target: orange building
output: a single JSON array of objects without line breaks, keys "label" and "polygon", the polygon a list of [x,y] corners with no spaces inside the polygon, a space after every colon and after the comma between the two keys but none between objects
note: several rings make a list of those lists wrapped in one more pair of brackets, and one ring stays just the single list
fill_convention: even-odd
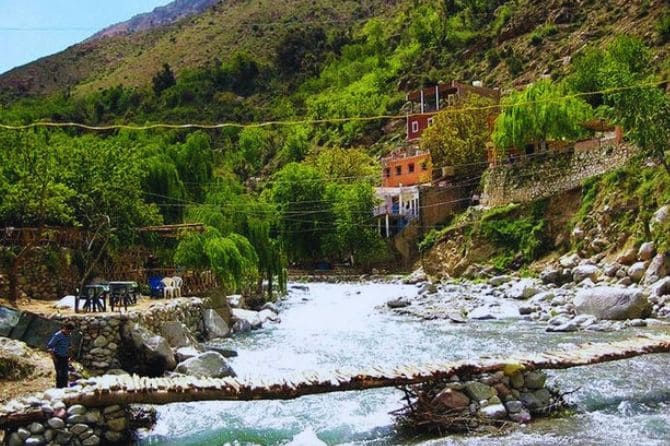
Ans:
[{"label": "orange building", "polygon": [[383,187],[391,187],[410,186],[430,182],[432,177],[432,165],[430,152],[425,151],[413,150],[397,151],[382,159],[383,175],[382,183]]}]

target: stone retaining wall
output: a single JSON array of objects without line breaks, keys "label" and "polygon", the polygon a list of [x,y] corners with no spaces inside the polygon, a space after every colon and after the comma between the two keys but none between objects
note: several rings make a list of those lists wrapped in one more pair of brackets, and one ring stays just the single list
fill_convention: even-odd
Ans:
[{"label": "stone retaining wall", "polygon": [[16,427],[6,430],[4,444],[9,446],[38,445],[48,444],[93,446],[101,444],[127,445],[132,443],[130,427],[130,413],[128,408],[117,405],[100,408],[87,408],[81,405],[74,405],[67,407],[62,401],[55,401],[52,405],[45,401],[41,406],[43,421],[33,421],[21,427]]},{"label": "stone retaining wall", "polygon": [[165,322],[174,321],[181,322],[200,339],[204,333],[204,329],[202,316],[203,300],[199,298],[181,298],[167,301],[159,301],[147,310],[140,311],[132,310],[127,313],[97,315],[93,314],[81,314],[55,317],[59,320],[71,320],[83,334],[83,338],[79,361],[94,374],[103,374],[108,370],[121,368],[120,354],[123,347],[121,339],[121,329],[124,324],[130,323],[137,323],[157,334],[161,334],[161,327]]},{"label": "stone retaining wall", "polygon": [[639,152],[636,148],[627,144],[617,144],[612,142],[592,148],[582,149],[564,153],[555,153],[549,152],[545,156],[537,155],[532,159],[521,159],[512,164],[503,164],[492,167],[488,170],[484,184],[482,198],[482,205],[493,207],[515,202],[528,202],[546,197],[581,186],[584,180],[601,174],[624,165],[630,158]]}]

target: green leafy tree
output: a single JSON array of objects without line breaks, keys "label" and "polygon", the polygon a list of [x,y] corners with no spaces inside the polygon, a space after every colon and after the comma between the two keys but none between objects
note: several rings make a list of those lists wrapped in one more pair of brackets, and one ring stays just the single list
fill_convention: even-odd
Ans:
[{"label": "green leafy tree", "polygon": [[330,180],[350,183],[356,179],[364,179],[369,183],[376,183],[380,175],[380,168],[378,163],[362,149],[334,147],[332,148],[324,148],[310,155],[307,160],[307,164],[314,166],[322,177]]},{"label": "green leafy tree", "polygon": [[670,174],[670,162],[667,153],[670,136],[670,95],[658,87],[654,74],[654,65],[650,50],[639,40],[631,37],[620,36],[604,49],[593,47],[586,50],[574,60],[572,72],[568,79],[569,84],[579,92],[589,93],[588,99],[597,109],[597,114],[622,125],[628,137],[643,150],[646,155],[654,158],[661,163]]},{"label": "green leafy tree", "polygon": [[497,148],[501,151],[511,147],[522,148],[528,144],[546,145],[546,141],[557,140],[574,140],[585,134],[582,124],[592,116],[592,109],[582,98],[567,96],[567,89],[562,84],[555,84],[548,80],[542,80],[531,85],[522,91],[513,93],[505,97],[501,102],[502,112],[496,120],[492,139]]},{"label": "green leafy tree", "polygon": [[327,185],[326,196],[331,204],[333,219],[325,237],[325,247],[328,253],[349,257],[351,265],[360,264],[364,266],[384,259],[387,254],[387,248],[376,228],[372,216],[372,212],[377,200],[372,186],[366,181],[358,181],[346,185],[335,183]]},{"label": "green leafy tree", "polygon": [[330,208],[324,198],[325,188],[324,179],[315,168],[304,164],[290,163],[274,175],[270,195],[270,201],[276,206],[281,237],[284,242],[289,260],[295,261],[318,258],[323,252],[323,242],[324,232],[328,227],[328,222],[332,221],[330,217]]},{"label": "green leafy tree", "polygon": [[430,151],[433,164],[439,166],[452,166],[479,162],[484,158],[486,145],[490,133],[488,117],[493,115],[495,111],[492,100],[474,94],[468,96],[464,103],[457,108],[449,108],[439,113],[433,117],[433,124],[422,133],[420,145],[423,149]]}]

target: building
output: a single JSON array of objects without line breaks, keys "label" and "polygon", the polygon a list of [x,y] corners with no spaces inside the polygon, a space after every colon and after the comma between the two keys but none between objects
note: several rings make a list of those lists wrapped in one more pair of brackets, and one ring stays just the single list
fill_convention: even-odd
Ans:
[{"label": "building", "polygon": [[457,105],[465,99],[470,94],[476,94],[485,97],[491,98],[495,103],[499,103],[500,97],[500,90],[483,87],[481,82],[475,81],[470,85],[455,81],[449,83],[442,83],[409,92],[406,97],[411,106],[407,116],[407,141],[412,142],[420,139],[422,132],[432,124],[432,120],[434,115],[441,110],[447,107]]},{"label": "building", "polygon": [[382,173],[383,171],[382,185],[387,188],[394,187],[411,186],[430,182],[432,175],[432,165],[430,152],[422,151],[415,149],[403,149],[397,150],[382,159]]},{"label": "building", "polygon": [[415,220],[419,217],[419,205],[420,197],[418,184],[413,186],[395,187],[382,187],[376,188],[376,195],[379,201],[374,211],[374,215],[377,222],[379,233],[383,236],[388,238],[394,236],[407,226],[411,222]]}]

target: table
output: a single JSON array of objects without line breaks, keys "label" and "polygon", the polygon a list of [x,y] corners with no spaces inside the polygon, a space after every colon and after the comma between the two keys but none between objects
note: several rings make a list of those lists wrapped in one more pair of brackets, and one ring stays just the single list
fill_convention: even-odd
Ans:
[{"label": "table", "polygon": [[127,312],[128,305],[136,304],[138,293],[138,284],[133,281],[112,281],[107,284],[108,289],[110,306],[113,312],[115,306],[120,309],[122,305]]},{"label": "table", "polygon": [[75,312],[79,312],[79,300],[84,300],[84,303],[81,309],[86,312],[106,311],[107,288],[103,285],[86,285],[75,299]]}]

